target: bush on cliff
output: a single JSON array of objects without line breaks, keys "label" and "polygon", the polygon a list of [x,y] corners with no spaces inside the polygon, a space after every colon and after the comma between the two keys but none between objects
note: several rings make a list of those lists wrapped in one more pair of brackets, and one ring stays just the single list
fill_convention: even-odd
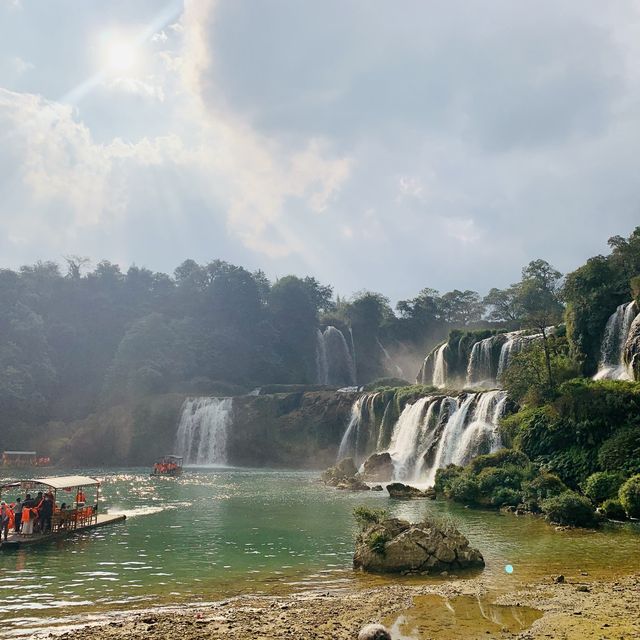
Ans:
[{"label": "bush on cliff", "polygon": [[629,476],[640,473],[640,426],[622,428],[602,444],[598,454],[598,462],[602,469],[610,471],[619,471]]},{"label": "bush on cliff", "polygon": [[564,525],[583,527],[593,527],[597,522],[593,506],[588,498],[580,495],[573,491],[569,490],[555,496],[547,499],[542,502],[542,508],[545,514],[547,520],[553,523]]},{"label": "bush on cliff", "polygon": [[640,518],[640,473],[627,480],[621,487],[619,491],[619,499],[628,516],[634,518]]}]

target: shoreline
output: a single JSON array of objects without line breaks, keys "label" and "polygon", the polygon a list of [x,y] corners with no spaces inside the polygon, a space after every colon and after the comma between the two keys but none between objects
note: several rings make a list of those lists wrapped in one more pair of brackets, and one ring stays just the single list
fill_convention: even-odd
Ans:
[{"label": "shoreline", "polygon": [[[35,637],[56,637],[68,640],[121,640],[153,637],[186,640],[199,638],[248,640],[254,638],[283,638],[313,640],[355,640],[361,627],[370,622],[381,622],[394,629],[394,637],[419,638],[431,636],[420,634],[420,615],[433,626],[440,615],[452,610],[448,603],[467,596],[467,600],[478,603],[478,623],[472,632],[445,625],[439,628],[438,638],[504,637],[531,640],[546,638],[587,639],[640,637],[640,573],[605,580],[594,579],[587,575],[572,576],[558,584],[551,575],[547,580],[521,584],[499,591],[490,587],[482,577],[446,581],[440,584],[418,585],[394,584],[340,592],[327,592],[278,596],[244,595],[201,606],[179,607],[128,613],[100,623],[57,632],[39,631]],[[490,604],[515,612],[515,619],[529,607],[539,611],[539,617],[529,626],[514,631],[491,619],[482,608]],[[425,609],[423,596],[430,596],[435,610]],[[442,599],[442,607],[433,604],[434,596],[438,602]]]}]

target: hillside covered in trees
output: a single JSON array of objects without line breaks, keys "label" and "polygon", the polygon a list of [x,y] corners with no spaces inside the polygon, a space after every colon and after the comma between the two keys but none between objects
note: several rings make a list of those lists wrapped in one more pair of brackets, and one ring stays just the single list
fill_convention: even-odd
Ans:
[{"label": "hillside covered in trees", "polygon": [[615,307],[640,296],[640,226],[627,238],[613,237],[609,256],[597,256],[564,278],[550,264],[538,259],[523,268],[521,280],[506,289],[492,289],[484,298],[474,291],[456,290],[442,294],[427,287],[411,299],[398,302],[394,311],[384,294],[364,291],[347,300],[334,296],[332,287],[309,277],[288,276],[271,283],[264,274],[216,260],[202,266],[188,259],[168,275],[133,266],[124,273],[117,265],[104,261],[92,268],[85,258],[67,257],[64,266],[48,262],[0,272],[0,447],[36,446],[47,453],[57,437],[69,437],[73,423],[94,414],[105,415],[145,398],[181,398],[187,395],[238,395],[264,385],[312,385],[318,382],[318,330],[331,325],[350,337],[357,383],[362,385],[387,376],[412,381],[426,353],[449,335],[470,346],[483,336],[520,329],[543,330],[566,319],[566,328],[547,338],[539,347],[515,359],[503,383],[517,402],[551,393],[553,386],[571,377],[595,374],[604,328]]}]

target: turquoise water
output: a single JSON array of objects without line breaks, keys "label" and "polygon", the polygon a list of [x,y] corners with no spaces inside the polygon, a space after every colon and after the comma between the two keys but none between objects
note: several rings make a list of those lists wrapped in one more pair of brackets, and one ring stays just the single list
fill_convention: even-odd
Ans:
[{"label": "turquoise water", "polygon": [[[569,575],[583,571],[596,575],[630,571],[640,566],[640,529],[632,525],[611,527],[598,532],[575,531],[559,532],[539,519],[464,509],[441,501],[393,502],[385,493],[350,493],[327,488],[318,482],[318,473],[229,469],[189,469],[178,479],[149,477],[147,469],[83,471],[102,480],[103,507],[113,513],[127,513],[127,521],[55,543],[0,553],[0,636],[22,633],[56,624],[69,623],[108,611],[150,607],[173,603],[200,603],[249,592],[267,593],[341,589],[384,582],[383,578],[366,577],[351,570],[355,526],[351,513],[354,506],[364,504],[387,508],[396,516],[419,520],[427,511],[450,518],[484,555],[488,565],[483,574],[497,590],[516,585],[518,581],[558,573]],[[513,564],[514,572],[507,576],[503,567]]]}]

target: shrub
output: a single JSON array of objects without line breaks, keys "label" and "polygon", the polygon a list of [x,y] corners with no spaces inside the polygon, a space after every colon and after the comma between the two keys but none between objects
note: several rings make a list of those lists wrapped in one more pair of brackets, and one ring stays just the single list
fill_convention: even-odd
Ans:
[{"label": "shrub", "polygon": [[477,474],[485,468],[490,467],[496,467],[515,466],[524,468],[529,466],[530,462],[529,458],[522,452],[511,449],[502,449],[494,453],[483,455],[477,457],[471,461],[468,467],[472,473]]},{"label": "shrub", "polygon": [[620,474],[611,472],[596,472],[587,478],[582,487],[585,495],[591,499],[594,503],[598,505],[602,503],[607,499],[616,497],[624,479]]},{"label": "shrub", "polygon": [[463,472],[463,468],[452,464],[450,464],[445,468],[437,469],[435,477],[434,488],[437,494],[446,494],[447,491],[452,481],[460,476]]},{"label": "shrub", "polygon": [[524,495],[526,500],[538,502],[550,497],[556,496],[568,490],[568,488],[561,480],[558,476],[550,473],[542,472],[541,474],[523,485]]},{"label": "shrub", "polygon": [[494,467],[486,467],[477,475],[477,480],[481,493],[485,495],[491,494],[495,490],[501,488],[520,489],[523,481],[524,471],[520,468],[511,465],[502,468]]},{"label": "shrub", "polygon": [[554,496],[543,501],[542,505],[542,509],[545,514],[547,519],[551,522],[564,525],[587,527],[594,526],[596,522],[594,509],[589,499],[576,493],[576,492],[568,490],[557,496]]},{"label": "shrub", "polygon": [[472,478],[466,475],[461,475],[450,482],[448,489],[445,492],[448,497],[455,501],[465,503],[475,503],[479,497],[480,491],[477,482]]},{"label": "shrub", "polygon": [[624,508],[618,499],[609,499],[604,501],[600,508],[601,512],[608,518],[614,520],[625,520],[627,516]]},{"label": "shrub", "polygon": [[388,541],[388,537],[382,532],[378,531],[374,531],[369,537],[366,542],[367,545],[371,550],[380,555],[384,555],[386,542]]},{"label": "shrub", "polygon": [[521,493],[510,488],[498,488],[491,494],[491,504],[499,507],[504,506],[518,506],[522,501],[522,495]]},{"label": "shrub", "polygon": [[364,506],[361,506],[354,508],[353,513],[355,519],[361,529],[366,529],[370,524],[380,523],[388,517],[388,513],[385,509],[372,508]]},{"label": "shrub", "polygon": [[627,480],[621,487],[619,491],[619,500],[629,517],[640,518],[640,473]]},{"label": "shrub", "polygon": [[627,475],[634,475],[640,473],[640,427],[629,427],[618,430],[614,435],[603,443],[598,454],[598,461],[602,469],[610,471],[619,471]]}]

